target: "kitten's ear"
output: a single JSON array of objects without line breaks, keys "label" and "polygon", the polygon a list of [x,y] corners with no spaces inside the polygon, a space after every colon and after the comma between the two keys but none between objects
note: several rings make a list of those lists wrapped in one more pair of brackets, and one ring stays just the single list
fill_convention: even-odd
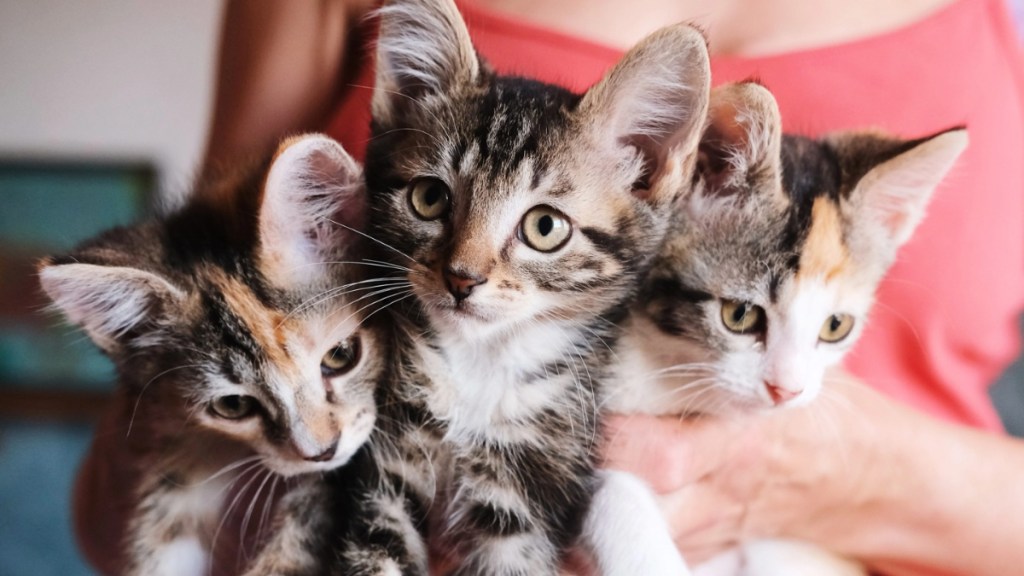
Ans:
[{"label": "kitten's ear", "polygon": [[426,95],[447,93],[455,87],[475,83],[481,74],[481,65],[464,22],[455,4],[450,0],[390,0],[379,10],[380,28],[376,53],[376,83],[372,103],[372,112],[375,121],[388,125],[400,119],[405,111]]},{"label": "kitten's ear", "polygon": [[[706,118],[710,85],[710,66],[705,38],[696,28],[681,24],[664,28],[648,36],[628,52],[618,64],[596,85],[585,94],[579,108],[583,122],[601,131],[604,138],[610,138],[616,143],[634,146],[641,152],[645,166],[645,173],[641,184],[651,185],[651,194],[660,194],[659,189],[674,194],[679,186],[657,186],[659,179],[668,172],[690,165]],[[689,179],[689,173],[681,176]]]},{"label": "kitten's ear", "polygon": [[77,263],[57,263],[53,260],[44,260],[38,268],[41,286],[57,308],[73,323],[82,327],[97,345],[108,352],[115,350],[124,337],[136,329],[159,322],[166,307],[180,305],[185,299],[184,292],[156,274],[130,267]]},{"label": "kitten's ear", "polygon": [[885,241],[893,251],[909,239],[924,216],[930,197],[969,143],[966,129],[957,128],[916,140],[904,141],[866,133],[855,133],[832,136],[830,140],[840,158],[845,174],[864,174],[854,185],[849,195],[848,208],[857,214],[856,221],[862,224],[863,235]]},{"label": "kitten's ear", "polygon": [[285,289],[311,283],[323,277],[332,263],[344,257],[358,240],[366,220],[366,200],[361,167],[337,142],[323,135],[308,135],[290,139],[281,144],[271,166],[265,182],[259,218],[259,259],[262,273],[275,285]]},{"label": "kitten's ear", "polygon": [[703,191],[707,195],[724,197],[749,191],[781,194],[781,162],[782,120],[775,98],[766,88],[754,82],[744,82],[721,86],[711,91],[708,124],[699,146],[698,172],[704,184]]}]

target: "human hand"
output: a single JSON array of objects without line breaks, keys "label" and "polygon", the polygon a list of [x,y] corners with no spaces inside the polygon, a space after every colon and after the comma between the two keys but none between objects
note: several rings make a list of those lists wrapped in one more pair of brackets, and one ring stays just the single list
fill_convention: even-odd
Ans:
[{"label": "human hand", "polygon": [[921,494],[907,460],[900,456],[916,442],[914,423],[920,416],[882,396],[838,370],[830,374],[823,395],[809,406],[724,418],[660,418],[638,415],[620,415],[609,419],[609,442],[605,454],[607,468],[627,470],[645,479],[659,495],[676,543],[690,563],[696,564],[746,539],[771,537],[794,538],[816,543],[843,554],[856,555],[875,546],[857,528],[881,524],[890,512],[905,508],[898,500],[908,494]]}]

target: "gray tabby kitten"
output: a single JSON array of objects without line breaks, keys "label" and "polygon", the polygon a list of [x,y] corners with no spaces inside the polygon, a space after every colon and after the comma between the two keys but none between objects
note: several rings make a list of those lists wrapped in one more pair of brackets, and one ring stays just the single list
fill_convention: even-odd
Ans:
[{"label": "gray tabby kitten", "polygon": [[[576,540],[598,485],[593,447],[599,442],[602,390],[627,304],[660,246],[680,194],[689,186],[708,101],[709,66],[704,37],[688,25],[669,27],[644,40],[583,96],[533,81],[496,75],[478,58],[457,9],[450,0],[394,0],[382,8],[371,139],[366,174],[370,196],[372,236],[389,247],[382,254],[401,267],[415,297],[405,316],[422,331],[417,346],[430,380],[420,394],[443,433],[447,477],[438,489],[442,503],[437,537],[456,554],[457,574],[555,575],[561,557]],[[646,567],[642,542],[631,553]],[[656,527],[665,530],[652,503],[648,507]]]},{"label": "gray tabby kitten", "polygon": [[215,182],[179,211],[144,223],[107,232],[65,255],[44,260],[40,270],[41,284],[55,304],[114,361],[130,427],[123,439],[141,477],[126,542],[125,575],[208,574],[215,545],[229,546],[242,536],[219,534],[231,509],[246,510],[243,524],[265,526],[277,488],[285,488],[261,552],[248,569],[249,574],[322,574],[346,503],[329,472],[348,462],[371,434],[377,413],[375,393],[389,372],[384,351],[390,343],[385,328],[365,321],[369,313],[358,296],[361,279],[346,262],[360,238],[349,230],[360,227],[366,215],[360,167],[334,142],[318,135],[285,141],[269,163]]},{"label": "gray tabby kitten", "polygon": [[[610,406],[616,411],[661,414],[738,414],[806,404],[820,393],[827,367],[837,364],[860,335],[881,279],[922,218],[931,195],[966,146],[966,131],[954,129],[921,139],[903,140],[872,132],[839,133],[819,139],[783,135],[777,103],[767,90],[753,82],[725,86],[712,91],[708,128],[701,142],[696,184],[684,194],[683,207],[628,319]],[[718,559],[697,571],[701,574],[789,575],[862,574],[864,569],[799,543],[757,542]]]}]

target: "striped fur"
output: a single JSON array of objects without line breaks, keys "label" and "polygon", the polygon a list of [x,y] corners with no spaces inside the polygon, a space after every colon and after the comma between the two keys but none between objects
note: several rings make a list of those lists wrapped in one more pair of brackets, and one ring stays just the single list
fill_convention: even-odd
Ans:
[{"label": "striped fur", "polygon": [[[129,427],[122,435],[141,477],[124,556],[125,574],[207,574],[212,553],[244,537],[264,543],[248,569],[250,574],[346,574],[330,551],[352,530],[335,511],[351,508],[349,479],[337,469],[357,455],[374,428],[377,408],[399,363],[386,352],[393,343],[390,328],[374,321],[360,298],[380,287],[355,260],[365,213],[360,169],[336,143],[318,135],[286,141],[272,159],[249,170],[203,186],[188,205],[174,213],[132,227],[113,230],[85,243],[69,255],[46,259],[39,270],[43,288],[71,321],[80,325],[115,362]],[[273,513],[274,495],[285,492]],[[414,562],[425,567],[423,551]]]},{"label": "striped fur", "polygon": [[[578,537],[596,485],[593,446],[599,440],[602,387],[628,301],[661,243],[677,197],[690,178],[707,104],[708,64],[703,36],[682,25],[657,32],[633,50],[596,86],[582,96],[530,80],[496,75],[478,60],[454,5],[448,0],[393,0],[382,9],[373,128],[366,172],[370,197],[371,231],[385,258],[402,267],[415,301],[407,301],[403,319],[418,328],[416,343],[427,379],[420,393],[443,440],[443,457],[451,463],[436,478],[442,513],[433,536],[457,556],[456,575],[555,575],[560,558]],[[546,251],[532,246],[527,226],[534,209],[557,216],[568,231],[562,243]]]}]

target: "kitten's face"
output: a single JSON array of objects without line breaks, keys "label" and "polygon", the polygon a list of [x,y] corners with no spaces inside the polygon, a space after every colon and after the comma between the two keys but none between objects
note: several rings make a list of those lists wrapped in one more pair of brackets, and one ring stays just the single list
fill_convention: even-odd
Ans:
[{"label": "kitten's face", "polygon": [[872,267],[864,268],[842,243],[843,230],[835,205],[827,198],[819,198],[808,234],[798,245],[786,246],[793,238],[787,234],[791,213],[771,206],[748,207],[748,211],[713,215],[705,212],[679,229],[665,250],[671,265],[659,264],[646,307],[661,329],[674,337],[667,345],[676,362],[705,366],[695,373],[708,385],[694,387],[695,410],[713,412],[806,404],[820,393],[826,367],[836,364],[856,341],[871,304],[878,277]]},{"label": "kitten's face", "polygon": [[80,325],[117,365],[126,392],[137,397],[135,417],[172,437],[200,428],[234,440],[256,454],[266,467],[286,476],[343,465],[368,438],[376,415],[374,392],[384,373],[381,329],[367,324],[348,284],[359,280],[355,267],[343,264],[355,239],[346,227],[361,227],[363,199],[359,169],[335,142],[313,135],[284,142],[270,166],[247,177],[223,200],[201,196],[178,212],[160,220],[110,232],[80,247],[72,255],[44,262],[40,274],[44,289],[69,319]]},{"label": "kitten's face", "polygon": [[720,88],[713,92],[709,127],[702,142],[697,184],[684,200],[684,209],[650,277],[642,302],[645,313],[667,336],[658,355],[667,366],[689,365],[674,372],[686,375],[688,411],[715,412],[807,404],[820,393],[826,369],[839,362],[856,341],[866,321],[878,283],[920,219],[930,195],[967,143],[962,129],[919,140],[905,141],[870,133],[837,134],[820,140],[781,135],[781,124],[773,97],[759,85],[741,84]]},{"label": "kitten's face", "polygon": [[[643,169],[633,149],[605,146],[592,140],[570,113],[579,98],[553,88],[496,79],[486,90],[453,102],[441,102],[393,147],[395,161],[386,167],[389,184],[383,213],[387,213],[387,241],[412,257],[408,278],[431,320],[437,325],[475,330],[501,330],[530,319],[579,317],[581,311],[606,309],[621,296],[655,244],[658,225],[653,209],[630,192]],[[443,127],[435,118],[455,118]]]},{"label": "kitten's face", "polygon": [[187,395],[188,409],[197,424],[251,446],[267,467],[285,476],[334,468],[347,462],[372,432],[376,413],[374,391],[383,374],[382,340],[372,327],[362,326],[358,305],[324,291],[269,304],[241,281],[218,272],[204,282],[202,291],[190,299],[194,319],[180,326],[168,326],[166,336],[170,341],[189,342],[196,348],[181,353],[183,365],[192,366],[181,375],[168,374]]},{"label": "kitten's face", "polygon": [[671,203],[691,165],[707,97],[707,58],[703,38],[694,30],[681,27],[662,32],[631,53],[603,81],[582,96],[536,82],[494,75],[479,61],[454,3],[412,0],[392,2],[383,8],[374,107],[374,136],[368,150],[367,180],[373,204],[374,232],[386,243],[407,255],[408,278],[432,325],[482,337],[535,320],[591,318],[621,301],[651,257],[665,229]]}]

